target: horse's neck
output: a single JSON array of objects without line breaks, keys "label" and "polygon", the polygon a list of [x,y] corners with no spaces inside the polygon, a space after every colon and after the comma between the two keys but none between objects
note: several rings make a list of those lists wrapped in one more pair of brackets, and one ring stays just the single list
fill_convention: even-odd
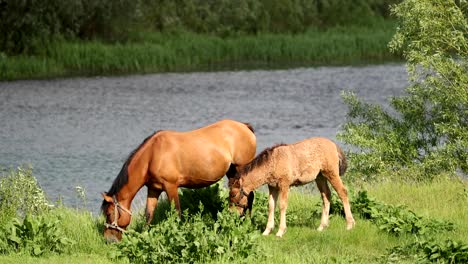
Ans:
[{"label": "horse's neck", "polygon": [[151,154],[147,146],[143,146],[135,155],[134,159],[129,163],[127,170],[127,174],[128,180],[124,186],[118,191],[119,195],[125,204],[130,207],[131,203],[135,196],[141,188],[145,185],[145,181],[147,172],[147,168]]},{"label": "horse's neck", "polygon": [[247,192],[253,191],[266,183],[267,183],[267,177],[270,173],[269,168],[269,166],[265,165],[254,169],[242,177],[244,178],[243,187]]},{"label": "horse's neck", "polygon": [[143,185],[144,184],[132,186],[128,183],[117,192],[118,199],[118,202],[125,207],[125,208],[130,210],[131,206],[131,204],[134,198]]}]

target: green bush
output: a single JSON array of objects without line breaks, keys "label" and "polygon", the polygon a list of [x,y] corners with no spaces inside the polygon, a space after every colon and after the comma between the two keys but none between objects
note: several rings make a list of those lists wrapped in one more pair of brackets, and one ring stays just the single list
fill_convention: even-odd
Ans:
[{"label": "green bush", "polygon": [[[400,236],[398,235],[412,234],[420,236],[445,231],[451,231],[455,229],[453,223],[436,219],[429,219],[419,216],[415,213],[404,206],[398,205],[389,205],[368,196],[367,191],[360,191],[355,195],[351,195],[350,202],[353,213],[361,216],[361,218],[371,221],[379,227],[379,229],[393,235]],[[341,200],[337,199],[337,194],[333,193],[331,201],[331,207],[330,214],[345,215]],[[322,203],[320,202],[315,205],[313,216],[317,217],[321,215]]]},{"label": "green bush", "polygon": [[384,263],[398,263],[403,260],[422,263],[468,263],[468,245],[461,242],[457,242],[447,238],[445,241],[438,241],[431,239],[423,238],[411,243],[391,248],[386,255],[381,258]]},{"label": "green bush", "polygon": [[345,26],[354,25],[364,25],[371,26],[379,20],[388,17],[389,5],[400,1],[398,0],[360,0],[356,1],[338,0],[318,0],[314,1],[302,0],[223,0],[219,1],[187,0],[176,1],[162,0],[143,0],[143,14],[145,23],[150,24],[158,31],[172,31],[182,29],[199,33],[211,33],[222,36],[241,34],[255,34],[261,32],[284,33],[294,33],[303,32],[311,27],[327,27],[339,25]]},{"label": "green bush", "polygon": [[84,39],[97,38],[115,40],[125,38],[130,28],[134,29],[140,9],[140,1],[124,0],[113,1],[99,0],[47,0],[43,1],[25,0],[0,0],[0,50],[12,54],[22,53],[27,54],[34,54],[41,53],[55,38],[68,37],[79,37]]},{"label": "green bush", "polygon": [[23,252],[33,256],[40,256],[49,252],[62,253],[66,251],[74,242],[64,236],[64,232],[60,227],[61,218],[57,218],[47,215],[33,216],[29,214],[22,221],[16,218],[14,218],[0,229],[0,252],[3,254]]},{"label": "green bush", "polygon": [[7,222],[13,218],[19,216],[20,218],[30,214],[38,214],[47,211],[52,206],[49,202],[44,192],[38,184],[36,179],[32,174],[32,170],[28,168],[23,168],[19,167],[16,171],[12,170],[7,173],[2,175],[0,179],[0,224]]},{"label": "green bush", "polygon": [[256,34],[260,32],[277,33],[297,33],[304,32],[311,27],[329,27],[338,25],[345,26],[354,25],[379,27],[379,21],[387,17],[388,5],[400,0],[357,0],[353,1],[341,0],[221,0],[214,1],[198,0],[139,0],[135,1],[129,0],[108,1],[104,0],[48,0],[42,1],[24,0],[0,0],[0,51],[9,54],[40,54],[54,40],[63,38],[100,39],[115,41],[127,41],[130,32],[145,30],[170,32],[183,31],[213,34],[219,36],[236,36],[242,34]]},{"label": "green bush", "polygon": [[406,89],[406,95],[390,99],[390,111],[381,106],[362,102],[352,93],[344,93],[343,98],[349,109],[346,123],[337,137],[359,150],[349,154],[351,161],[350,174],[366,179],[371,179],[382,173],[405,169],[417,171],[427,179],[442,172],[455,174],[459,170],[466,173],[468,169],[468,153],[466,149],[468,142],[468,94],[466,88],[468,84],[467,65],[468,49],[467,34],[468,30],[467,9],[467,1],[456,1],[436,0],[406,0],[392,9],[399,21],[399,26],[390,46],[393,51],[401,52],[407,61],[410,84]]},{"label": "green bush", "polygon": [[[209,215],[211,218],[216,220],[217,214],[222,211],[227,205],[227,200],[228,194],[224,187],[223,188],[224,181],[222,180],[214,184],[205,188],[197,189],[190,189],[184,188],[179,196],[182,210],[187,210],[189,215],[195,214],[199,212],[202,207],[203,208],[202,215]],[[201,208],[199,204],[203,204]]]},{"label": "green bush", "polygon": [[217,214],[217,220],[205,217],[201,213],[203,209],[201,204],[200,212],[190,216],[186,210],[182,221],[173,208],[168,212],[165,220],[140,233],[133,231],[125,233],[121,242],[116,244],[114,249],[111,253],[111,258],[126,259],[132,263],[183,263],[206,262],[216,260],[222,260],[229,261],[242,259],[246,261],[250,258],[257,258],[261,257],[257,242],[258,233],[254,229],[250,222],[241,220],[238,215],[225,210]]}]

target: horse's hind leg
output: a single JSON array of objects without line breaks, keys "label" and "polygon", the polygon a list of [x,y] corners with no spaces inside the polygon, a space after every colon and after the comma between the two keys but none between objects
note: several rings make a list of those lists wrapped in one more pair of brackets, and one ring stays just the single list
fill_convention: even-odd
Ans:
[{"label": "horse's hind leg", "polygon": [[319,174],[316,179],[316,184],[321,194],[323,203],[321,221],[320,225],[317,230],[321,231],[329,225],[329,216],[330,206],[331,192],[328,186],[327,181],[323,176],[322,174]]},{"label": "horse's hind leg", "polygon": [[263,235],[269,235],[271,231],[274,227],[274,219],[275,207],[278,196],[278,189],[274,187],[268,186],[269,190],[269,204],[268,217],[268,221],[266,227],[266,228],[263,233]]},{"label": "horse's hind leg", "polygon": [[152,220],[154,215],[154,211],[157,205],[158,201],[158,199],[162,191],[160,190],[148,188],[147,200],[146,209],[146,224],[148,225],[150,224]]},{"label": "horse's hind leg", "polygon": [[347,230],[348,230],[352,229],[355,223],[354,219],[352,215],[348,198],[348,195],[347,190],[338,174],[338,167],[336,171],[337,172],[334,172],[328,173],[327,177],[331,184],[338,194],[343,203],[344,210],[345,212],[345,216],[347,223]]}]

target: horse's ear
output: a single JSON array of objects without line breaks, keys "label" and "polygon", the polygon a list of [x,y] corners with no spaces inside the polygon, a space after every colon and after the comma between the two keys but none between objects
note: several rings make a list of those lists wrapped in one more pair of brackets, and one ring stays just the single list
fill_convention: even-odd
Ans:
[{"label": "horse's ear", "polygon": [[102,197],[103,195],[104,200],[110,203],[114,201],[113,200],[111,196],[108,196],[106,192],[101,193]]}]

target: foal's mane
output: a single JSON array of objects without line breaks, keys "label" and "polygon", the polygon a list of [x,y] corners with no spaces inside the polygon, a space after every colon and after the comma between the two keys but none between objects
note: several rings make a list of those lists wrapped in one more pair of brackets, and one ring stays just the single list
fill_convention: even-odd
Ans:
[{"label": "foal's mane", "polygon": [[[135,149],[132,151],[126,160],[121,169],[118,175],[115,179],[111,187],[107,193],[107,195],[112,196],[118,192],[119,192],[122,187],[127,184],[128,180],[128,166],[132,160],[134,156],[147,141],[159,132],[162,130],[158,130],[151,135],[144,139],[142,143]],[[105,209],[105,208],[108,203],[104,200],[101,209]]]},{"label": "foal's mane", "polygon": [[241,168],[239,172],[236,174],[236,178],[240,178],[241,176],[245,175],[253,170],[269,161],[272,155],[271,155],[275,149],[281,146],[285,146],[288,144],[281,143],[265,149],[258,155],[249,163]]}]

